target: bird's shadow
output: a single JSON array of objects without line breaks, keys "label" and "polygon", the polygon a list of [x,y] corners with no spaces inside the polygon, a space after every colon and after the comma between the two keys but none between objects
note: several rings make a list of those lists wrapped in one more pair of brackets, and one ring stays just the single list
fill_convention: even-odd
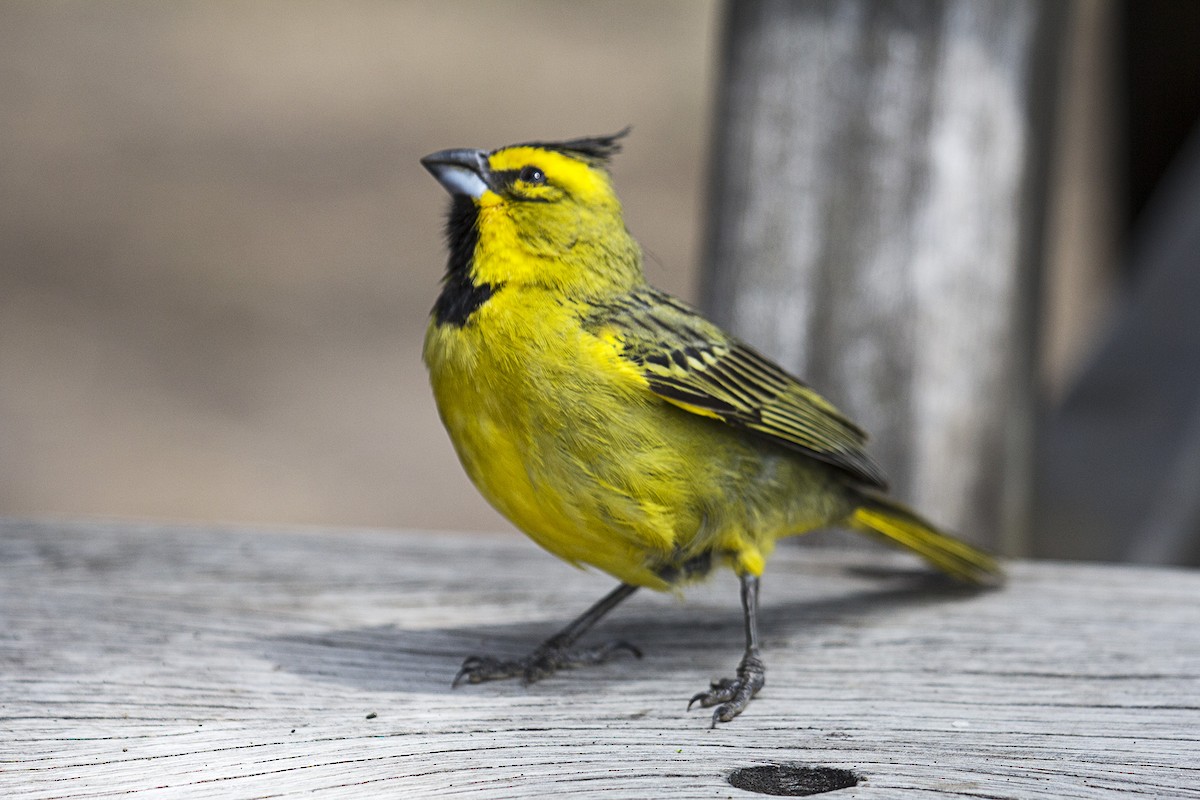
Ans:
[{"label": "bird's shadow", "polygon": [[[368,692],[446,693],[464,658],[470,654],[519,659],[569,621],[568,613],[560,622],[523,622],[416,629],[387,625],[268,637],[254,642],[254,648],[281,670],[310,679],[337,684]],[[739,657],[743,641],[741,609],[737,601],[719,607],[709,598],[698,604],[634,598],[599,624],[580,644],[620,638],[640,646],[658,677],[685,672],[717,673],[729,670]],[[853,638],[854,623],[893,608],[938,604],[971,596],[985,590],[960,584],[934,573],[882,568],[845,570],[851,574],[879,579],[879,588],[855,588],[833,596],[763,605],[760,614],[760,630],[768,651],[772,643],[802,637],[820,640]],[[634,660],[618,657],[601,668],[587,668],[586,680],[571,680],[571,671],[552,676],[556,692],[593,692],[611,682],[631,679],[639,669]],[[502,681],[503,691],[524,691],[519,681]]]}]

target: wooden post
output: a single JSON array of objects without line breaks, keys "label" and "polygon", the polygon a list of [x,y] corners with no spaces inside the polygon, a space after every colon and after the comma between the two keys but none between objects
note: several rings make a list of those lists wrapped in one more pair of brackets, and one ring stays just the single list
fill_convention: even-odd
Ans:
[{"label": "wooden post", "polygon": [[873,433],[872,450],[893,479],[894,491],[940,523],[986,545],[1012,553],[1022,551],[1029,500],[1034,385],[1035,299],[1048,141],[1048,104],[1054,85],[1055,43],[1062,33],[1062,6],[1037,0],[909,2],[868,0],[740,0],[728,4],[713,165],[702,299],[714,317],[806,379]]}]

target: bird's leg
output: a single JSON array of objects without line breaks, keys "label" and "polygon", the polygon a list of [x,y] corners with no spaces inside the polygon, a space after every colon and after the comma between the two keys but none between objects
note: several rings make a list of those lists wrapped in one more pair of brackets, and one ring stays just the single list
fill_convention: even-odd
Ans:
[{"label": "bird's leg", "polygon": [[639,587],[622,583],[563,629],[538,646],[529,656],[518,660],[504,660],[488,657],[472,656],[466,659],[452,683],[454,687],[463,682],[476,683],[519,676],[526,685],[551,675],[560,668],[603,663],[615,653],[624,650],[639,658],[643,655],[638,648],[623,640],[610,641],[588,648],[573,648],[574,643],[601,618],[634,592]]},{"label": "bird's leg", "polygon": [[743,573],[740,577],[746,641],[745,653],[737,669],[737,677],[720,679],[711,683],[710,689],[696,694],[688,704],[689,709],[697,702],[704,708],[718,705],[713,714],[712,728],[719,722],[728,722],[740,714],[765,683],[765,667],[760,654],[757,626],[757,605],[759,581],[757,576]]}]

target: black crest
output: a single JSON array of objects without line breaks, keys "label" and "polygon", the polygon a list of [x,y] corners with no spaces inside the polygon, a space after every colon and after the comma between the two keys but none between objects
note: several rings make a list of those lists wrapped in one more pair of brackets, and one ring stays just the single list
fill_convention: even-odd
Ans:
[{"label": "black crest", "polygon": [[559,142],[529,142],[513,146],[526,146],[556,151],[598,166],[606,166],[614,155],[620,152],[622,148],[620,140],[630,133],[632,126],[628,126],[618,132],[607,136],[585,137]]}]

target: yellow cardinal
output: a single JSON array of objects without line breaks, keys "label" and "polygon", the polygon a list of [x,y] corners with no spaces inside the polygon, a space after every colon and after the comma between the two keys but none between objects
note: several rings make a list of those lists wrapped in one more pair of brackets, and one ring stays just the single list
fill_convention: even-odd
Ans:
[{"label": "yellow cardinal", "polygon": [[864,450],[864,431],[809,387],[678,300],[644,281],[642,251],[628,231],[606,167],[624,132],[612,136],[521,144],[493,150],[453,149],[431,154],[421,162],[452,196],[446,231],[449,255],[444,286],[433,310],[423,351],[441,417],[467,474],[488,501],[543,548],[573,564],[597,567],[621,581],[617,588],[523,660],[468,657],[454,684],[519,676],[529,683],[569,665],[602,662],[618,650],[638,651],[624,641],[576,648],[577,638],[638,587],[664,590],[703,576],[718,565],[730,566],[740,578],[747,647],[734,677],[715,682],[691,701],[714,709],[713,724],[734,719],[765,683],[756,625],[759,579],[777,538],[828,526],[848,526],[908,547],[940,569],[968,581],[981,581],[998,572],[993,558],[948,535],[882,494],[886,478]]}]

